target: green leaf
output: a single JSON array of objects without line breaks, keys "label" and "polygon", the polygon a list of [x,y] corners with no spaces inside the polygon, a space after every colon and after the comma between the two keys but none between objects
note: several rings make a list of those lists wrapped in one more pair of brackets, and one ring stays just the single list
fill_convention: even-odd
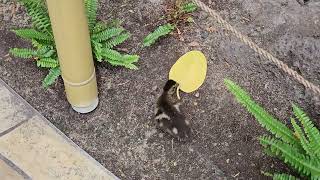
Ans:
[{"label": "green leaf", "polygon": [[59,66],[59,64],[57,60],[56,59],[48,58],[43,58],[37,61],[37,65],[38,67],[47,68],[54,68],[58,66]]},{"label": "green leaf", "polygon": [[298,139],[299,139],[302,146],[306,152],[310,155],[314,155],[311,148],[310,149],[309,143],[302,129],[301,128],[293,118],[291,118],[291,123],[295,131],[295,133],[298,137]]},{"label": "green leaf", "polygon": [[12,50],[11,48],[9,52],[11,52],[9,53],[16,57],[21,58],[31,58],[37,55],[37,51],[31,49],[25,48],[13,48]]},{"label": "green leaf", "polygon": [[44,33],[48,33],[52,34],[51,24],[50,21],[49,16],[47,12],[47,10],[43,3],[40,1],[22,0],[19,1],[22,2],[24,6],[27,10],[28,15],[30,15],[32,19],[33,25],[36,29]]},{"label": "green leaf", "polygon": [[107,29],[114,28],[121,28],[121,25],[122,21],[118,19],[114,19],[116,20],[112,20],[109,22],[97,22],[94,27],[92,33],[92,34],[96,34]]},{"label": "green leaf", "polygon": [[305,156],[305,155],[298,152],[297,149],[292,146],[281,141],[273,138],[264,136],[260,138],[260,143],[264,145],[269,147],[273,153],[277,154],[280,158],[284,160],[285,163],[290,165],[291,166],[299,172],[307,176],[320,176],[320,162],[316,160],[312,159],[308,156]]},{"label": "green leaf", "polygon": [[90,32],[92,32],[94,28],[95,23],[96,25],[96,20],[98,4],[98,0],[86,0],[84,1],[85,3],[85,7],[88,20],[88,23]]},{"label": "green leaf", "polygon": [[101,42],[109,39],[113,37],[117,36],[123,32],[125,30],[122,28],[111,28],[107,29],[96,34],[93,34],[92,36],[92,40],[97,42]]},{"label": "green leaf", "polygon": [[42,83],[43,85],[43,87],[47,88],[52,85],[61,74],[61,72],[60,67],[56,67],[51,69],[50,70],[48,74],[45,78]]},{"label": "green leaf", "polygon": [[294,132],[293,132],[287,127],[282,123],[267,112],[260,106],[252,100],[250,96],[240,87],[231,81],[226,79],[224,82],[227,87],[232,94],[236,97],[237,101],[245,107],[256,119],[260,124],[277,137],[282,139],[284,141],[298,148],[302,148],[298,140],[294,135]]},{"label": "green leaf", "polygon": [[168,34],[174,30],[175,28],[175,26],[174,26],[169,23],[162,26],[159,26],[156,30],[145,37],[143,41],[143,45],[144,47],[149,46],[150,46],[156,42],[159,38]]},{"label": "green leaf", "polygon": [[17,29],[19,30],[14,30],[12,31],[16,33],[15,34],[25,39],[32,40],[43,40],[51,42],[53,42],[53,38],[52,36],[42,32],[40,32],[34,29]]},{"label": "green leaf", "polygon": [[122,55],[118,52],[114,50],[110,49],[103,49],[103,53],[102,55],[105,59],[105,61],[109,62],[111,65],[116,66],[123,66],[129,69],[137,69],[137,68],[133,63],[138,61],[139,57],[140,56],[134,55]]},{"label": "green leaf", "polygon": [[291,175],[283,173],[278,173],[273,175],[273,180],[299,180],[299,178],[297,178]]},{"label": "green leaf", "polygon": [[122,34],[121,34],[110,40],[106,42],[105,47],[109,49],[110,49],[122,43],[126,40],[131,36],[130,33],[124,33]]},{"label": "green leaf", "polygon": [[181,8],[181,11],[185,13],[189,13],[193,12],[197,10],[197,5],[195,3],[191,2],[192,3],[188,3],[184,4]]},{"label": "green leaf", "polygon": [[312,148],[312,152],[318,156],[319,159],[320,157],[320,134],[319,130],[315,127],[314,126],[313,122],[310,119],[305,113],[302,109],[300,109],[297,105],[293,104],[293,110],[296,117],[301,123],[306,134],[310,142],[310,145],[308,145]]}]

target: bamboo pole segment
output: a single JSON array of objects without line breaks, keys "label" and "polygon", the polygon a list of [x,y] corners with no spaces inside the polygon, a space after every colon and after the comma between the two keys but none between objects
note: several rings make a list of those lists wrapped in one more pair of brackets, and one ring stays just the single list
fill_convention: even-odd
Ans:
[{"label": "bamboo pole segment", "polygon": [[84,0],[47,0],[47,4],[57,50],[59,59],[60,66],[64,83],[67,98],[73,109],[80,113],[87,113],[92,111],[98,106],[98,95],[96,78],[94,65],[92,55],[87,18],[85,13]]}]

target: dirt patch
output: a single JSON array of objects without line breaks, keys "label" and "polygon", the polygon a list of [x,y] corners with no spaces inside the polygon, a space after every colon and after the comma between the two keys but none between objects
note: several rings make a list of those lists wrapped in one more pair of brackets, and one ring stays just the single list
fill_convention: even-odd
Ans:
[{"label": "dirt patch", "polygon": [[[37,69],[34,63],[30,60],[4,58],[0,62],[0,77],[69,137],[112,172],[123,179],[220,179],[224,178],[253,179],[264,179],[259,171],[279,171],[287,169],[280,162],[263,154],[257,138],[265,132],[257,123],[233,98],[223,85],[223,78],[230,78],[248,90],[258,102],[277,117],[285,121],[292,115],[290,107],[292,101],[299,104],[319,123],[320,115],[320,101],[302,86],[294,81],[271,63],[260,58],[250,49],[233,36],[225,36],[226,32],[211,18],[206,13],[199,11],[195,14],[195,24],[185,28],[183,34],[184,42],[172,37],[166,38],[150,48],[141,49],[140,44],[144,36],[154,28],[153,24],[163,13],[163,1],[148,0],[106,1],[101,0],[99,19],[121,18],[124,22],[124,26],[134,35],[124,47],[142,56],[138,64],[140,69],[135,72],[121,68],[114,68],[106,64],[97,64],[100,104],[95,111],[86,115],[80,115],[74,112],[66,101],[61,79],[47,91],[41,88],[41,81],[46,72]],[[222,16],[244,34],[250,37],[261,46],[274,54],[315,84],[320,85],[320,65],[318,61],[320,56],[320,2],[310,0],[306,5],[292,0],[262,0],[258,2],[253,0],[239,1],[211,0],[206,2],[212,9],[217,9]],[[193,49],[202,50],[208,59],[208,74],[205,83],[199,90],[199,98],[193,94],[183,95],[184,103],[183,110],[192,122],[193,134],[192,141],[188,143],[179,143],[155,130],[151,120],[156,99],[172,65],[182,54]],[[1,19],[0,46],[0,57],[4,57],[8,52],[9,47],[23,46],[27,44],[7,30],[18,25],[17,21],[28,22],[22,10],[17,15],[20,19]],[[0,8],[7,8],[11,2],[1,0]],[[187,45],[195,41],[201,46],[191,47]],[[1,12],[6,12],[0,18],[8,15],[6,10]]]}]

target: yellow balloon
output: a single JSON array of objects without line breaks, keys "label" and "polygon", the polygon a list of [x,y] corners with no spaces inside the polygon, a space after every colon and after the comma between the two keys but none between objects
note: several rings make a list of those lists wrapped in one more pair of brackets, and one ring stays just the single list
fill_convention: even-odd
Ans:
[{"label": "yellow balloon", "polygon": [[179,85],[179,88],[183,91],[187,93],[193,92],[194,91],[198,89],[203,83],[205,79],[207,70],[207,62],[206,58],[202,52],[198,51],[191,51],[181,56],[177,61],[172,67],[169,73],[169,79],[176,81]]}]

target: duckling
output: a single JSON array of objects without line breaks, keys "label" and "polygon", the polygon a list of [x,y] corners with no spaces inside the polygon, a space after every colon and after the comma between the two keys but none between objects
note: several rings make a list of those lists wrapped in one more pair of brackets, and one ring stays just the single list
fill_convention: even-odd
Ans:
[{"label": "duckling", "polygon": [[158,128],[168,133],[178,140],[183,141],[187,140],[190,136],[191,131],[190,127],[190,123],[185,117],[181,111],[180,109],[181,101],[178,97],[177,94],[179,84],[177,83],[173,80],[168,80],[163,88],[163,91],[160,97],[158,98],[157,105],[155,112],[155,120]]}]

